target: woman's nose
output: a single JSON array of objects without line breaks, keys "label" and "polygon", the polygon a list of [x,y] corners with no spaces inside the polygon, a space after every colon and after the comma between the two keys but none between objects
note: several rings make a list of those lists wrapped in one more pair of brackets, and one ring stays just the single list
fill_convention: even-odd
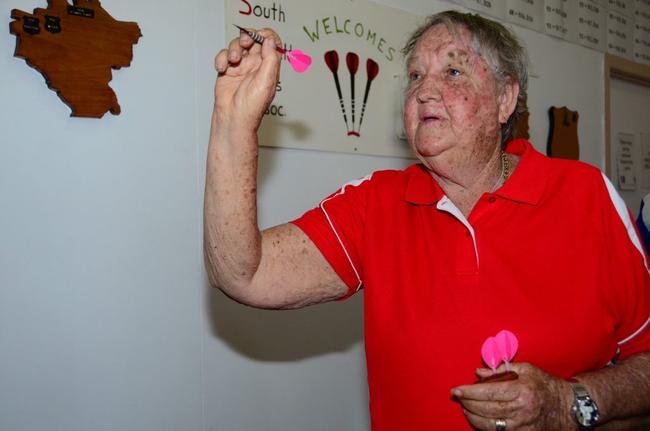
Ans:
[{"label": "woman's nose", "polygon": [[419,103],[423,103],[431,101],[441,101],[441,94],[440,89],[437,82],[430,78],[425,77],[417,88],[416,93],[417,100]]}]

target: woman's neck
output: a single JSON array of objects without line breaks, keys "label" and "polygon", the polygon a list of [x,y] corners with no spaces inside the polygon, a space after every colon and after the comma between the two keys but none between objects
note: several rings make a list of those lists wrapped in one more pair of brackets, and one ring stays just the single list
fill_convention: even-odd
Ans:
[{"label": "woman's neck", "polygon": [[506,153],[502,153],[500,147],[481,168],[470,169],[460,173],[458,170],[453,170],[453,175],[449,175],[441,176],[432,171],[432,175],[450,200],[456,205],[467,219],[475,205],[483,194],[493,192],[503,185],[508,178],[512,173],[518,161],[517,157]]}]

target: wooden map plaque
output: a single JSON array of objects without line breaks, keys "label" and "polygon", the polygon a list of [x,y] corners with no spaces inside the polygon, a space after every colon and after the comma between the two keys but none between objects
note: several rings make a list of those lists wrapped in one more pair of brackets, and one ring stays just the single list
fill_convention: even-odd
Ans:
[{"label": "wooden map plaque", "polygon": [[63,102],[72,109],[71,116],[100,118],[108,111],[115,115],[119,114],[121,110],[115,93],[108,85],[112,78],[111,70],[129,66],[132,60],[133,52],[132,47],[142,35],[138,23],[117,21],[102,8],[99,0],[74,0],[72,5],[66,0],[48,0],[48,8],[36,8],[31,14],[15,9],[11,11],[10,32],[16,36],[16,49],[14,55],[25,59],[28,64],[40,72],[44,77],[48,87],[56,92]]}]

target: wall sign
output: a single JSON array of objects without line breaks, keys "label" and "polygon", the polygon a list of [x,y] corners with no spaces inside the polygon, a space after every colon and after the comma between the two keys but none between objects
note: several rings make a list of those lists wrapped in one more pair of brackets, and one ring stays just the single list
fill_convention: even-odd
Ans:
[{"label": "wall sign", "polygon": [[642,149],[641,160],[641,164],[640,183],[642,188],[646,189],[650,189],[650,134],[646,133],[640,133],[638,134]]},{"label": "wall sign", "polygon": [[601,51],[605,51],[606,43],[607,8],[591,0],[575,0],[568,5],[568,14],[569,26],[568,39],[575,43]]},{"label": "wall sign", "polygon": [[634,27],[632,18],[610,9],[607,16],[607,51],[612,54],[631,60],[633,60],[633,45]]},{"label": "wall sign", "polygon": [[641,63],[650,64],[650,0],[638,0],[635,4],[634,19],[633,50],[634,60]]},{"label": "wall sign", "polygon": [[544,0],[506,0],[506,14],[509,21],[537,31],[543,31],[544,23]]},{"label": "wall sign", "polygon": [[411,152],[406,143],[398,137],[401,130],[401,95],[405,79],[405,64],[400,51],[407,39],[425,18],[365,0],[334,0],[326,2],[305,2],[298,0],[263,1],[237,0],[225,0],[226,41],[239,35],[234,25],[250,28],[270,27],[278,32],[287,51],[298,47],[313,58],[313,62],[309,70],[302,74],[295,74],[284,60],[275,98],[267,111],[260,130],[260,144],[266,146],[320,150],[389,156],[412,157]]},{"label": "wall sign", "polygon": [[565,38],[568,32],[566,0],[546,0],[544,8],[544,30],[546,34],[560,38]]},{"label": "wall sign", "polygon": [[452,0],[452,1],[468,8],[473,9],[489,16],[500,19],[504,19],[506,15],[506,9],[505,5],[504,0]]},{"label": "wall sign", "polygon": [[636,157],[637,153],[636,146],[635,137],[633,133],[619,133],[616,151],[617,172],[618,184],[620,190],[637,190],[637,178],[636,174],[637,170],[636,165]]}]

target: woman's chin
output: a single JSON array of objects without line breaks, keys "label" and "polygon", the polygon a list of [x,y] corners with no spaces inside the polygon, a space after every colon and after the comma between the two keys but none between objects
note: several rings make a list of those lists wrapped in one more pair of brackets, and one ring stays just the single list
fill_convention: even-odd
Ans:
[{"label": "woman's chin", "polygon": [[431,157],[437,157],[447,149],[448,149],[448,146],[442,145],[439,143],[433,143],[421,142],[416,144],[414,147],[414,151],[418,157],[430,158]]}]

